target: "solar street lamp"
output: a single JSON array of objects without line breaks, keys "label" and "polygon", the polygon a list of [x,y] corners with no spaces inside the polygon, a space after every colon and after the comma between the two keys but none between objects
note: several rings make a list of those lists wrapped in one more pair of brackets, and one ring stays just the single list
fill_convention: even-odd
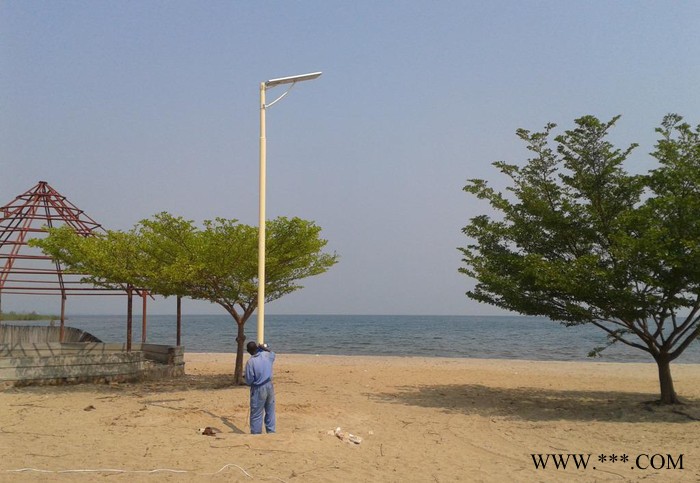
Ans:
[{"label": "solar street lamp", "polygon": [[[260,83],[260,151],[259,166],[260,170],[259,189],[259,229],[258,252],[258,286],[257,309],[257,339],[260,344],[264,343],[264,320],[265,298],[265,252],[266,230],[265,222],[266,218],[265,212],[266,186],[266,110],[286,96],[294,85],[298,82],[313,80],[319,77],[323,72],[311,73],[268,80]],[[266,105],[266,90],[280,85],[290,84],[289,88],[280,96],[270,103]]]}]

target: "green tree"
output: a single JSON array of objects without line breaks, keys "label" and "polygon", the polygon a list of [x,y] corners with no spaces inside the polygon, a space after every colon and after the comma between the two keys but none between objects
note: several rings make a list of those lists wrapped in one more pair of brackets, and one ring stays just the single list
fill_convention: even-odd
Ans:
[{"label": "green tree", "polygon": [[[153,293],[168,296],[174,295],[209,301],[220,305],[232,316],[237,325],[237,352],[234,375],[237,384],[243,382],[243,359],[245,340],[245,324],[257,307],[257,228],[221,218],[211,221],[205,221],[203,229],[199,229],[190,221],[163,212],[150,219],[142,221],[128,233],[110,232],[107,237],[83,238],[65,229],[51,229],[49,237],[37,243],[44,251],[76,272],[90,274],[88,280],[101,286],[123,281],[147,288]],[[267,222],[266,269],[266,301],[270,302],[302,288],[301,279],[325,272],[338,261],[337,255],[322,252],[328,242],[320,237],[321,228],[310,221],[281,217]],[[131,262],[125,269],[123,261],[109,259],[113,246],[105,242],[111,237],[130,241],[128,246],[135,249],[136,254],[130,254]],[[120,252],[116,249],[113,255],[119,258]]]},{"label": "green tree", "polygon": [[[146,285],[163,294],[178,294],[219,304],[232,316],[237,325],[237,352],[234,375],[237,384],[243,382],[243,359],[245,340],[245,323],[257,308],[258,228],[221,218],[205,222],[203,230],[196,230],[190,222],[162,213],[151,220],[144,220],[137,229],[138,237],[143,243],[142,249],[150,263],[148,278],[154,280]],[[303,288],[299,280],[325,272],[338,261],[337,255],[322,252],[328,242],[320,237],[321,228],[312,222],[296,218],[279,217],[266,223],[266,303]]]},{"label": "green tree", "polygon": [[652,155],[659,167],[639,176],[626,172],[623,165],[635,145],[621,151],[605,139],[619,116],[606,123],[590,115],[575,120],[576,128],[549,140],[555,124],[548,124],[542,132],[516,131],[532,154],[523,167],[499,162],[493,164],[510,179],[508,193],[497,192],[481,179],[470,179],[464,190],[488,202],[498,216],[478,215],[463,230],[471,242],[462,249],[464,265],[459,271],[477,280],[475,288],[467,293],[470,298],[516,312],[549,317],[568,326],[589,323],[606,332],[609,345],[592,350],[593,356],[612,344],[621,343],[649,353],[658,365],[661,404],[678,403],[669,366],[700,333],[700,125],[693,130],[679,115],[667,115],[657,131],[661,136]]}]

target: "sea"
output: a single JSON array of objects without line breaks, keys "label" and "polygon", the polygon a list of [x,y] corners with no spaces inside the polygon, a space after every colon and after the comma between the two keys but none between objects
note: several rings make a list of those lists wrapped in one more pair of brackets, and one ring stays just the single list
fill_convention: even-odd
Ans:
[{"label": "sea", "polygon": [[[605,334],[598,328],[588,325],[569,327],[542,317],[518,316],[436,316],[414,315],[265,315],[265,341],[278,353],[299,354],[372,355],[510,359],[553,361],[645,362],[654,362],[648,353],[618,343],[606,349],[600,357],[587,357],[592,349],[606,344]],[[237,328],[233,318],[227,315],[182,315],[182,344],[187,352],[231,353],[236,351]],[[126,342],[126,315],[68,316],[67,325],[88,332],[105,342]],[[158,344],[176,344],[176,317],[172,315],[149,315],[147,319],[147,342]],[[700,363],[700,340],[691,344],[675,363]],[[246,340],[256,340],[257,321],[254,314],[246,323]],[[133,342],[141,342],[142,323],[140,313],[133,318]],[[21,322],[33,325],[49,325],[47,321],[34,322]]]}]

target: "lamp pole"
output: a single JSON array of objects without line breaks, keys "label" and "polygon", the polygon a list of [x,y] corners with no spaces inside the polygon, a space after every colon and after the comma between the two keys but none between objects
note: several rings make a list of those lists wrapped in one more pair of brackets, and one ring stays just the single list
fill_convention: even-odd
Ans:
[{"label": "lamp pole", "polygon": [[[260,174],[259,179],[259,218],[258,251],[258,286],[257,309],[257,340],[260,344],[264,343],[265,290],[265,259],[266,237],[266,206],[265,202],[266,196],[266,110],[287,95],[293,86],[298,82],[312,80],[318,78],[322,72],[311,73],[262,81],[260,87],[260,133],[259,150],[260,154],[259,163]],[[266,104],[266,89],[284,84],[290,84],[289,89],[271,103]]]}]

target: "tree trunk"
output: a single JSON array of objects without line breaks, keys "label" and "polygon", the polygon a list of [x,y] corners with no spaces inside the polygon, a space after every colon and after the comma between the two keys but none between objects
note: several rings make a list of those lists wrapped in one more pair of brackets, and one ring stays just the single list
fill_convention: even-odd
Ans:
[{"label": "tree trunk", "polygon": [[245,385],[243,374],[243,358],[245,343],[246,338],[244,332],[244,323],[238,323],[238,334],[236,339],[237,343],[237,350],[235,364],[234,378],[235,384],[241,385]]},{"label": "tree trunk", "polygon": [[132,345],[132,309],[133,305],[132,292],[132,286],[128,284],[127,289],[127,330],[126,351],[131,353]]},{"label": "tree trunk", "polygon": [[182,326],[181,322],[182,318],[181,303],[182,297],[178,295],[177,297],[176,314],[176,343],[178,347],[181,346],[181,332]]},{"label": "tree trunk", "polygon": [[667,357],[661,356],[655,359],[658,367],[660,387],[660,404],[679,404],[680,402],[677,397],[674,389],[672,377],[670,369],[670,361]]}]

